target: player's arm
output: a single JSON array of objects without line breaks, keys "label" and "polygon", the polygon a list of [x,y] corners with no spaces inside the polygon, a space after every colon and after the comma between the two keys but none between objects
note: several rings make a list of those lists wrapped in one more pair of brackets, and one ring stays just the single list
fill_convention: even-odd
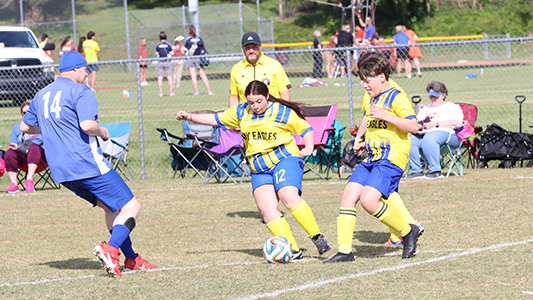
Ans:
[{"label": "player's arm", "polygon": [[108,129],[105,128],[100,126],[96,121],[92,120],[85,120],[80,123],[81,130],[82,129],[87,135],[92,136],[97,136],[101,137],[106,142],[109,138],[109,134]]},{"label": "player's arm", "polygon": [[20,125],[20,130],[25,133],[28,134],[40,134],[41,132],[39,127],[29,125],[23,122],[21,122]]},{"label": "player's arm", "polygon": [[230,107],[230,108],[239,104],[239,97],[238,95],[234,95],[230,94],[229,100],[228,103],[228,107]]},{"label": "player's arm", "polygon": [[213,126],[218,126],[218,124],[216,121],[214,114],[193,114],[183,111],[179,111],[177,114],[176,119],[179,121],[185,120],[206,125]]},{"label": "player's arm", "polygon": [[300,151],[300,155],[303,157],[305,157],[309,156],[313,153],[314,149],[314,134],[312,130],[310,130],[303,136],[305,147]]},{"label": "player's arm", "polygon": [[353,148],[355,154],[357,155],[361,155],[365,149],[365,142],[363,141],[363,137],[366,133],[367,119],[365,115],[362,120],[356,135]]},{"label": "player's arm", "polygon": [[281,99],[288,101],[291,101],[290,94],[289,90],[287,89],[288,90],[281,91],[280,94]]},{"label": "player's arm", "polygon": [[416,118],[406,119],[408,118],[402,118],[395,115],[390,114],[386,112],[380,107],[373,105],[370,110],[370,116],[375,119],[383,120],[394,125],[401,130],[405,132],[414,134],[418,133],[419,126],[417,122]]}]

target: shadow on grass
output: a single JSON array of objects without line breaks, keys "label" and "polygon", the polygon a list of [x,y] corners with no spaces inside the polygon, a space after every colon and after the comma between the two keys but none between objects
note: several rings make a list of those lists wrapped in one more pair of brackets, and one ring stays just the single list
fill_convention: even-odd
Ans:
[{"label": "shadow on grass", "polygon": [[388,239],[390,237],[390,233],[388,232],[383,232],[363,231],[356,231],[354,234],[354,239],[356,239],[362,242],[373,244],[383,245]]},{"label": "shadow on grass", "polygon": [[86,269],[102,269],[102,266],[100,262],[86,258],[72,258],[72,259],[57,261],[45,262],[38,265],[46,265],[52,268],[61,269],[77,270]]},{"label": "shadow on grass", "polygon": [[260,220],[264,219],[263,218],[259,211],[240,211],[238,212],[231,212],[227,213],[227,216],[231,218],[239,217],[244,218],[252,218]]}]

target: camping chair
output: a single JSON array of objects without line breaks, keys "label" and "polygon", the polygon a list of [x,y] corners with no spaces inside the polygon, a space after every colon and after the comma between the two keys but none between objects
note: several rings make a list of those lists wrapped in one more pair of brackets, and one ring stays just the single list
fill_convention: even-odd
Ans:
[{"label": "camping chair", "polygon": [[[243,160],[246,160],[245,151],[242,138],[240,133],[233,130],[224,130],[220,128],[218,130],[219,143],[211,148],[205,147],[199,147],[203,152],[209,163],[208,170],[204,178],[203,185],[207,184],[214,176],[218,183],[224,183],[229,179],[236,184],[242,183],[244,176],[247,172],[243,169]],[[240,182],[237,182],[231,175],[236,169],[239,170],[241,174]],[[233,170],[229,170],[224,166],[233,166]],[[207,142],[205,146],[211,143]]]},{"label": "camping chair", "polygon": [[452,173],[457,176],[463,176],[463,158],[461,149],[464,141],[460,140],[460,145],[456,148],[450,146],[449,141],[452,135],[450,134],[446,142],[442,145],[440,149],[441,153],[440,162],[442,167],[448,169],[445,175],[444,172],[441,172],[443,176],[447,178]]},{"label": "camping chair", "polygon": [[129,137],[131,130],[131,122],[124,122],[122,123],[112,123],[100,124],[100,126],[108,129],[109,133],[109,140],[103,141],[100,137],[99,140],[101,149],[104,156],[110,163],[115,170],[119,172],[128,180],[130,179],[121,168],[120,164],[127,169],[132,180],[134,180],[132,173],[127,164],[127,157],[129,141]]},{"label": "camping chair", "polygon": [[[34,188],[36,189],[38,188],[38,184],[42,183],[41,190],[43,190],[47,185],[54,189],[60,189],[60,184],[55,183],[51,174],[48,164],[43,160],[41,160],[35,172],[34,176],[37,176],[37,180],[34,181]],[[21,186],[25,190],[26,175],[28,171],[28,165],[27,164],[23,165],[19,165],[18,167],[17,180],[17,184]]]},{"label": "camping chair", "polygon": [[[198,175],[202,178],[204,178],[200,171],[208,169],[208,163],[204,156],[200,155],[203,151],[199,146],[203,145],[206,141],[200,139],[193,134],[188,134],[192,138],[186,138],[177,136],[170,133],[164,128],[155,128],[160,134],[160,139],[166,142],[170,147],[170,152],[173,159],[172,168],[174,171],[173,178],[175,178],[178,170],[181,170],[178,176],[184,178],[188,169],[191,169],[195,171],[193,178]],[[173,142],[172,138],[178,141],[177,142]],[[217,143],[209,143],[213,145]],[[187,144],[191,146],[184,146]]]},{"label": "camping chair", "polygon": [[[331,169],[334,173],[334,164],[333,162],[338,156],[337,167],[340,160],[340,152],[336,151],[335,141],[336,129],[333,125],[337,115],[337,105],[329,105],[327,106],[312,106],[306,107],[308,115],[305,119],[311,126],[313,128],[314,140],[314,155],[302,159],[307,169],[304,173],[311,171],[322,179],[327,180],[329,179],[329,172]],[[297,135],[295,137],[296,143],[301,150],[306,146],[303,137]],[[321,175],[323,165],[326,165],[326,177]],[[314,164],[319,167],[318,171],[310,166],[310,164]]]},{"label": "camping chair", "polygon": [[466,163],[466,167],[476,168],[477,164],[480,140],[475,135],[483,131],[482,127],[475,126],[477,119],[478,111],[477,106],[471,104],[461,103],[457,103],[463,109],[464,118],[474,129],[474,133],[468,140],[464,141],[463,146],[468,154],[468,157]]}]

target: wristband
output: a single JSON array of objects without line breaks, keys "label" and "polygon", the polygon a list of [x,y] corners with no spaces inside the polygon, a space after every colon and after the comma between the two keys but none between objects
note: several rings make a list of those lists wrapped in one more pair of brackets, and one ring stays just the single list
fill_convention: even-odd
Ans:
[{"label": "wristband", "polygon": [[355,138],[355,140],[354,138],[355,142],[361,142],[364,140],[361,138]]},{"label": "wristband", "polygon": [[189,112],[188,114],[187,121],[190,121],[192,117],[192,116]]},{"label": "wristband", "polygon": [[440,123],[436,122],[436,128],[439,128],[439,124]]}]

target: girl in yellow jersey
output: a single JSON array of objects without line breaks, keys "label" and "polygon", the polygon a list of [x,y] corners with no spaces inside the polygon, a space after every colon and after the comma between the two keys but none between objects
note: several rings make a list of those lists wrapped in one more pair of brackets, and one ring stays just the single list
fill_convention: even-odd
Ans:
[{"label": "girl in yellow jersey", "polygon": [[353,261],[355,257],[352,253],[352,240],[356,219],[356,204],[360,201],[363,208],[403,238],[403,251],[402,258],[409,258],[413,256],[416,250],[416,245],[420,229],[415,225],[405,221],[395,206],[389,205],[384,201],[380,201],[381,198],[387,199],[398,190],[400,180],[408,161],[410,150],[410,144],[409,133],[418,133],[418,125],[412,106],[405,94],[390,85],[389,78],[391,71],[390,62],[382,55],[378,53],[370,53],[359,61],[359,75],[363,81],[363,85],[370,97],[369,101],[363,101],[363,119],[355,140],[354,151],[359,155],[366,149],[367,157],[357,167],[354,171],[342,194],[339,216],[337,220],[339,252],[324,263],[331,263]]},{"label": "girl in yellow jersey", "polygon": [[[267,227],[274,236],[282,236],[291,242],[293,249],[292,260],[302,259],[302,252],[298,247],[287,221],[278,209],[278,198],[308,234],[315,245],[320,255],[331,249],[324,235],[320,231],[310,207],[301,197],[303,170],[302,156],[309,156],[313,152],[314,144],[313,129],[304,119],[305,111],[300,103],[286,101],[271,96],[265,83],[255,80],[248,84],[245,91],[246,102],[233,107],[221,113],[213,114],[191,114],[181,110],[177,114],[177,120],[186,120],[207,125],[218,126],[225,130],[229,129],[240,128],[246,149],[246,153],[251,165],[253,194],[258,208]],[[305,146],[301,151],[293,140],[293,133],[302,136],[305,142]]]}]

